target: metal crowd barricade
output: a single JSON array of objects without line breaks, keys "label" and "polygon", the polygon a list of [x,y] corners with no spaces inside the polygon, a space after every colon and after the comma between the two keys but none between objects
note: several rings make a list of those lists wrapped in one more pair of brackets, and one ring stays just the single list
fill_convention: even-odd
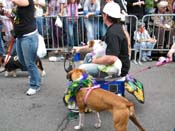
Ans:
[{"label": "metal crowd barricade", "polygon": [[[151,37],[156,38],[157,42],[154,49],[151,49],[152,52],[153,51],[160,51],[158,52],[168,51],[171,47],[172,43],[173,45],[174,28],[173,25],[172,27],[171,25],[169,30],[161,28],[162,27],[156,26],[156,24],[154,22],[154,18],[157,17],[169,17],[173,22],[173,17],[175,17],[175,14],[150,14],[148,15],[144,15],[142,19],[142,24],[144,21],[146,28],[151,36]],[[140,59],[141,61],[141,54],[143,50],[150,50],[150,49],[140,49],[139,61]]]},{"label": "metal crowd barricade", "polygon": [[[64,27],[60,28],[56,26],[55,25],[56,16],[46,16],[48,17],[43,17],[44,19],[43,29],[42,36],[44,37],[46,45],[47,50],[55,50],[58,48],[68,48],[70,47],[69,42],[69,21],[67,17],[61,17],[61,20],[63,24],[63,26]],[[80,42],[87,42],[87,28],[85,27],[86,25],[85,23],[86,19],[83,14],[78,17],[78,21],[76,21],[77,27],[76,27],[77,32],[73,32],[73,36],[78,36],[73,38],[77,38],[75,39],[77,40],[73,39],[73,41],[76,41],[72,46],[78,46],[82,43]],[[101,24],[102,17],[99,15],[92,18],[93,22],[92,23],[93,29],[97,29],[94,32],[93,37],[94,35],[94,39],[100,39],[101,35],[100,33],[101,28],[105,28],[105,26],[102,22]],[[95,23],[96,21],[96,25]]]},{"label": "metal crowd barricade", "polygon": [[[69,31],[68,33],[69,27],[69,21],[67,17],[61,17],[62,23],[63,23],[63,27],[61,28],[55,26],[55,24],[56,16],[46,16],[48,17],[43,17],[44,19],[43,29],[42,36],[44,37],[46,45],[47,50],[55,50],[59,48],[65,48],[63,49],[69,48]],[[84,15],[79,15],[77,23],[77,32],[73,32],[73,35],[77,35],[76,43],[74,43],[75,46],[79,46],[82,42],[85,43],[88,41],[88,37],[87,33],[88,33],[86,26],[87,26],[85,22],[87,20]],[[103,22],[103,19],[101,15],[96,16],[92,17],[93,30],[93,38],[96,39],[102,39],[106,31],[106,26]],[[124,22],[126,29],[129,33],[131,38],[132,28],[133,24],[136,28],[137,26],[138,20],[136,16],[132,15],[128,15],[125,20]],[[136,23],[133,23],[132,19],[135,19]]]}]

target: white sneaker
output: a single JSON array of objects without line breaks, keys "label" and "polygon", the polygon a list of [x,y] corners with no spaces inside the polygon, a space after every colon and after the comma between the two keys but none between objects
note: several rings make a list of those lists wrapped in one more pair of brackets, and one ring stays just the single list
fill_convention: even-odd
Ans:
[{"label": "white sneaker", "polygon": [[140,61],[137,62],[139,63],[137,64],[142,65],[142,62]]},{"label": "white sneaker", "polygon": [[133,60],[134,65],[135,64],[138,64],[136,60]]},{"label": "white sneaker", "polygon": [[40,88],[37,89],[29,88],[27,92],[26,91],[26,95],[30,95],[29,96],[36,94],[40,89]]}]

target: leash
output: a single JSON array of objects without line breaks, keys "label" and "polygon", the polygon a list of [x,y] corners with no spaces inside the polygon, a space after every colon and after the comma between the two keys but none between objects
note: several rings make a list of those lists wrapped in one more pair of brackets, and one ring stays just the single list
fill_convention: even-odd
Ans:
[{"label": "leash", "polygon": [[[127,77],[127,75],[132,76],[136,75],[135,74],[143,72],[149,69],[151,69],[155,67],[159,67],[169,63],[171,63],[173,62],[168,59],[170,58],[164,58],[162,57],[163,60],[157,62],[156,64],[142,68],[141,69],[130,73],[126,75]],[[120,79],[122,77],[119,77],[115,78],[111,78],[113,79],[109,81],[109,79],[93,79],[98,81],[99,80],[100,81],[101,80],[106,82],[103,84],[109,84],[107,83],[113,82]]]},{"label": "leash", "polygon": [[[62,120],[60,124],[57,126],[57,130],[56,131],[64,131],[67,127],[70,121],[70,120],[77,119],[78,118],[78,115],[79,113],[77,112],[77,113],[70,111],[66,115]],[[63,126],[63,124],[65,125]],[[65,124],[64,124],[65,121]],[[62,126],[63,126],[63,127]],[[61,127],[62,127],[62,128]]]},{"label": "leash", "polygon": [[12,35],[11,41],[10,39],[9,46],[7,52],[8,52],[7,57],[5,57],[4,65],[6,65],[8,61],[9,57],[13,47],[14,41],[14,37]]},{"label": "leash", "polygon": [[163,60],[158,61],[157,63],[151,66],[148,66],[139,70],[136,71],[129,74],[127,74],[133,76],[135,74],[145,71],[149,69],[151,69],[155,67],[159,67],[172,62],[172,60],[171,62],[169,58],[165,58],[161,57]]}]

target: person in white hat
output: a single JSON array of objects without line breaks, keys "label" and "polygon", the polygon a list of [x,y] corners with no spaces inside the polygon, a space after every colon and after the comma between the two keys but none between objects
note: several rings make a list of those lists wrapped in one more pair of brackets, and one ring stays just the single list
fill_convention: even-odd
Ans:
[{"label": "person in white hat", "polygon": [[[88,64],[81,64],[79,68],[86,70],[86,72],[94,76],[99,77],[99,74],[109,75],[108,74],[106,67],[108,68],[110,65],[118,67],[121,66],[121,72],[119,72],[117,73],[121,75],[119,76],[124,76],[129,73],[128,72],[130,67],[130,64],[128,52],[128,45],[126,36],[123,30],[122,25],[120,19],[121,18],[120,7],[117,3],[113,2],[109,2],[104,6],[103,11],[103,18],[104,22],[107,26],[107,31],[103,39],[107,45],[106,51],[106,55],[97,58],[92,60],[92,63]],[[121,63],[120,65],[120,61],[121,59]]]}]

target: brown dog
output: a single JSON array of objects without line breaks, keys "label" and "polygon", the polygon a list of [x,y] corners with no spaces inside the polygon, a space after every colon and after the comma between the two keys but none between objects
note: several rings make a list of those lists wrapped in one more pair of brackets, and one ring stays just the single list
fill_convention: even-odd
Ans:
[{"label": "brown dog", "polygon": [[[87,88],[83,89],[80,89],[76,95],[76,101],[78,106],[79,112],[79,124],[73,128],[78,129],[79,129],[83,127],[84,115],[85,108],[87,107],[97,112],[97,122],[95,125],[96,129],[97,128],[101,126],[101,122],[100,117],[98,112],[104,111],[106,110],[112,113],[113,120],[114,124],[114,127],[116,131],[127,131],[127,126],[129,118],[137,127],[138,127],[140,131],[145,131],[145,130],[141,125],[137,119],[136,117],[133,103],[129,102],[126,98],[119,96],[113,93],[100,88],[94,88],[89,94],[85,104],[85,100],[84,100],[87,95],[87,92],[90,90]],[[85,72],[84,70],[78,69],[74,69],[67,74],[67,78],[73,81],[73,82],[76,80],[80,80]]]}]

